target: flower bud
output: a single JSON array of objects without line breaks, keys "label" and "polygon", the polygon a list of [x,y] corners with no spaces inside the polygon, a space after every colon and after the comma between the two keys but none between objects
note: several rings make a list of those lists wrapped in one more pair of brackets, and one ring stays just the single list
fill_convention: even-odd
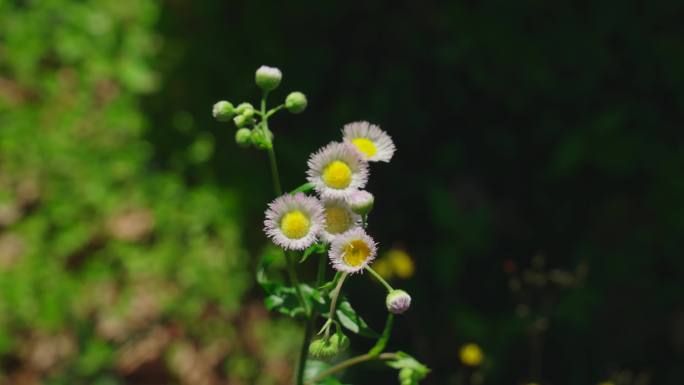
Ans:
[{"label": "flower bud", "polygon": [[288,110],[292,113],[300,113],[304,111],[307,106],[308,102],[306,97],[303,93],[299,92],[291,92],[286,98],[285,105]]},{"label": "flower bud", "polygon": [[386,298],[386,304],[388,311],[394,314],[400,314],[404,312],[409,309],[411,302],[411,298],[409,294],[402,290],[394,290],[388,294]]},{"label": "flower bud", "polygon": [[357,214],[362,215],[366,215],[372,210],[374,202],[374,196],[370,193],[364,190],[360,190],[354,192],[349,196],[348,201],[352,211]]},{"label": "flower bud", "polygon": [[253,115],[254,108],[253,105],[247,102],[244,102],[240,104],[235,108],[235,113],[240,114],[238,115],[250,114],[251,110]]},{"label": "flower bud", "polygon": [[348,348],[349,344],[349,339],[343,334],[337,333],[326,339],[319,339],[312,342],[309,346],[309,352],[312,357],[323,360],[328,360],[333,358],[342,351]]},{"label": "flower bud", "polygon": [[244,127],[245,126],[249,123],[250,119],[249,119],[243,115],[238,115],[233,118],[233,121],[238,128]]},{"label": "flower bud", "polygon": [[266,133],[262,130],[257,128],[251,131],[251,141],[257,148],[262,149],[266,149],[270,147],[272,142],[273,137],[271,133]]},{"label": "flower bud", "polygon": [[236,132],[235,136],[235,140],[238,145],[242,147],[248,147],[251,143],[251,135],[252,133],[250,129],[246,128],[241,128]]},{"label": "flower bud", "polygon": [[277,88],[281,81],[282,77],[282,73],[278,68],[265,66],[262,66],[256,70],[255,79],[256,83],[263,91],[271,91]]},{"label": "flower bud", "polygon": [[226,101],[219,101],[213,105],[212,112],[213,117],[217,120],[223,122],[229,121],[235,114],[235,111],[233,106],[230,102]]}]

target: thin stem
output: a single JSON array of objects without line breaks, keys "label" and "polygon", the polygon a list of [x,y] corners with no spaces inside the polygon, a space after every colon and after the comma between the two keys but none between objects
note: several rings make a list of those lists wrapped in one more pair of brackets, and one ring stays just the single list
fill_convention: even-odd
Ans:
[{"label": "thin stem", "polygon": [[319,288],[322,284],[325,279],[325,271],[327,258],[326,254],[320,254],[319,259],[319,263],[316,278],[316,288]]},{"label": "thin stem", "polygon": [[295,385],[302,385],[306,368],[306,363],[308,356],[308,351],[309,345],[311,341],[311,337],[315,322],[316,317],[313,315],[307,320],[301,347],[298,360],[297,370],[295,378]]},{"label": "thin stem", "polygon": [[338,282],[332,294],[331,306],[330,307],[328,319],[327,324],[326,322],[327,327],[325,330],[324,339],[328,339],[329,335],[330,326],[332,323],[336,309],[337,302],[341,289],[346,277],[347,277],[348,273],[342,273],[341,277]]},{"label": "thin stem", "polygon": [[383,284],[388,291],[388,292],[392,292],[394,290],[388,282],[384,279],[376,272],[369,266],[366,266],[365,269],[373,275],[379,282]]},{"label": "thin stem", "polygon": [[335,373],[354,365],[368,361],[375,360],[390,360],[398,358],[396,353],[382,353],[382,354],[375,356],[369,354],[365,354],[354,357],[341,362],[321,372],[315,376],[305,383],[307,385],[313,385],[320,380],[325,378]]},{"label": "thin stem", "polygon": [[368,354],[375,356],[379,355],[385,348],[390,337],[393,324],[394,317],[394,313],[389,313],[386,322],[385,327],[380,338],[378,339],[376,343],[371,349]]},{"label": "thin stem", "polygon": [[274,151],[272,144],[267,150],[269,155],[270,162],[272,174],[272,178],[275,191],[277,196],[282,196],[282,190],[280,180],[277,163]]},{"label": "thin stem", "polygon": [[268,111],[264,116],[267,118],[271,116],[286,106],[283,104],[280,105]]}]

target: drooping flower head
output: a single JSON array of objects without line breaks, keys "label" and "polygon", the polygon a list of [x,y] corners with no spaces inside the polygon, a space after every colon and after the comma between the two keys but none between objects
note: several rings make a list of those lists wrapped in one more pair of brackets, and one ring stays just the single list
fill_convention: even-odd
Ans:
[{"label": "drooping flower head", "polygon": [[376,255],[377,247],[373,239],[361,228],[357,227],[342,234],[336,237],[332,243],[329,253],[329,257],[335,269],[342,272],[353,273],[360,271],[372,261]]},{"label": "drooping flower head", "polygon": [[287,250],[304,250],[315,242],[324,225],[323,207],[317,198],[307,196],[301,192],[294,195],[286,194],[276,199],[270,203],[266,212],[265,226],[264,230],[269,238],[277,245]]},{"label": "drooping flower head", "polygon": [[343,127],[343,133],[344,141],[352,144],[361,152],[367,161],[372,162],[382,161],[383,162],[389,162],[396,150],[396,148],[390,136],[376,125],[371,124],[365,121],[360,121],[347,124]]},{"label": "drooping flower head", "polygon": [[338,236],[346,232],[359,225],[361,220],[360,216],[352,211],[349,205],[345,200],[338,198],[324,198],[323,201],[325,224],[321,234],[322,239],[327,242],[331,242]]},{"label": "drooping flower head", "polygon": [[368,165],[362,158],[362,156],[352,145],[345,143],[332,142],[310,156],[308,163],[307,180],[313,184],[315,189],[321,196],[331,198],[346,198],[353,192],[364,187],[367,182],[368,174]]}]

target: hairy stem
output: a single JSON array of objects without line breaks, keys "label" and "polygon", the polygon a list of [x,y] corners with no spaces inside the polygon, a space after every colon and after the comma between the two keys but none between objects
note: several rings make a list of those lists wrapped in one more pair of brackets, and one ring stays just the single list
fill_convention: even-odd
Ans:
[{"label": "hairy stem", "polygon": [[329,311],[328,320],[326,324],[327,326],[325,330],[324,338],[327,339],[329,336],[330,325],[332,325],[332,321],[334,318],[338,298],[341,291],[342,286],[348,274],[346,273],[342,273],[341,277],[338,282],[332,294],[331,306]]},{"label": "hairy stem", "polygon": [[365,354],[354,357],[341,362],[321,372],[315,376],[305,383],[307,385],[314,385],[318,381],[327,377],[335,373],[354,365],[368,361],[375,360],[389,360],[397,358],[396,353],[384,353],[374,356],[369,354]]}]

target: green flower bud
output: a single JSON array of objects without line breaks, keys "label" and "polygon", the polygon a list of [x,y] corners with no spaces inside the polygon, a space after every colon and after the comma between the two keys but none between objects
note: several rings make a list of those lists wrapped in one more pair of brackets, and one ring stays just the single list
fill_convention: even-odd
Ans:
[{"label": "green flower bud", "polygon": [[333,347],[329,340],[319,339],[312,342],[309,347],[309,354],[314,358],[322,360],[329,360],[335,357],[337,353],[336,347]]},{"label": "green flower bud", "polygon": [[233,106],[230,102],[226,101],[219,101],[213,105],[212,112],[213,117],[217,120],[223,122],[229,121],[235,114],[235,111]]},{"label": "green flower bud", "polygon": [[338,332],[327,339],[319,339],[312,342],[309,346],[309,352],[311,356],[317,359],[326,360],[332,359],[341,352],[345,350],[349,347],[349,338],[343,334]]},{"label": "green flower bud", "polygon": [[243,115],[238,115],[233,118],[233,121],[238,128],[244,127],[245,126],[249,123],[250,119],[249,119]]},{"label": "green flower bud", "polygon": [[256,84],[264,91],[271,91],[275,89],[279,86],[282,78],[282,73],[278,68],[265,66],[261,66],[256,72],[255,77]]},{"label": "green flower bud", "polygon": [[273,137],[272,133],[265,134],[262,129],[255,128],[255,129],[251,131],[251,141],[257,148],[262,149],[268,149],[271,145]]},{"label": "green flower bud", "polygon": [[409,294],[402,290],[394,290],[388,294],[386,298],[386,304],[388,311],[394,314],[400,314],[404,312],[409,309],[411,302],[411,298]]},{"label": "green flower bud", "polygon": [[240,146],[243,147],[248,147],[251,143],[251,137],[252,133],[250,129],[246,128],[240,128],[240,129],[236,131],[235,138],[236,143]]},{"label": "green flower bud", "polygon": [[288,110],[292,113],[301,113],[306,109],[308,102],[306,97],[303,93],[299,92],[291,92],[286,98],[285,105]]},{"label": "green flower bud", "polygon": [[249,112],[246,111],[253,111],[254,109],[253,105],[247,102],[246,102],[239,104],[235,109],[235,113],[242,115]]}]

